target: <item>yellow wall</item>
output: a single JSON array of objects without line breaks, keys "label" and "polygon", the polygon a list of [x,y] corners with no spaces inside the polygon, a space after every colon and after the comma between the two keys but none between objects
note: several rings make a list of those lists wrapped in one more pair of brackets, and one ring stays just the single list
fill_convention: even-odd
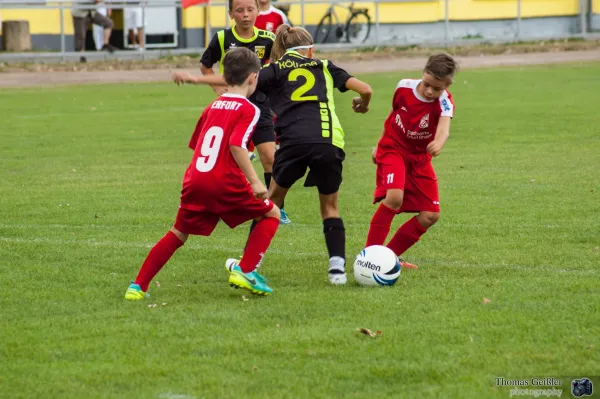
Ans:
[{"label": "yellow wall", "polygon": [[592,10],[594,14],[600,14],[600,0],[592,0],[593,4],[592,5]]},{"label": "yellow wall", "polygon": [[[0,9],[0,13],[3,21],[10,20],[28,20],[30,24],[30,34],[60,34],[60,9],[37,10]],[[64,10],[64,17],[65,33],[70,35],[73,34],[73,25],[70,10]]]},{"label": "yellow wall", "polygon": [[182,24],[183,28],[199,28],[204,27],[204,7],[190,7],[190,8],[183,10],[182,17]]},{"label": "yellow wall", "polygon": [[[380,23],[408,23],[431,22],[444,20],[445,6],[444,0],[434,0],[430,1],[409,3],[384,3],[379,6]],[[508,19],[517,18],[517,0],[450,0],[450,20],[459,20]],[[4,10],[0,9],[2,20],[25,19],[30,21],[30,30],[32,34],[60,34],[60,11],[55,9],[47,10]],[[522,18],[536,17],[577,15],[579,11],[579,0],[522,0],[521,13]],[[182,20],[184,28],[204,28],[205,11],[204,7],[192,7],[183,11]],[[225,27],[227,16],[226,1],[214,0],[210,8],[210,23],[212,27]],[[305,25],[317,25],[324,14],[328,6],[324,4],[311,4],[311,0],[306,0],[305,11]],[[301,8],[299,4],[293,4],[290,11],[290,19],[296,24],[301,24]],[[64,14],[65,33],[69,35],[74,34],[70,9],[65,9]],[[375,6],[371,3],[355,3],[355,7],[368,8],[373,24],[375,21]],[[336,11],[341,19],[345,21],[347,14],[342,8],[336,7]],[[600,14],[600,0],[593,0],[593,11]],[[116,28],[122,27],[120,18],[116,18]]]},{"label": "yellow wall", "polygon": [[[434,0],[433,1],[401,3],[382,3],[379,7],[380,23],[409,23],[432,22],[443,20],[445,16],[445,0]],[[451,20],[462,20],[509,19],[517,17],[517,0],[450,0],[449,14]],[[561,16],[576,15],[579,11],[579,0],[522,0],[521,9],[522,18],[535,17]],[[304,24],[316,26],[328,8],[327,4],[310,4],[312,0],[306,0]],[[210,12],[211,20],[211,26],[225,26],[226,14],[225,2],[213,1]],[[301,5],[293,4],[290,10],[290,19],[296,24],[301,24]],[[355,7],[368,9],[373,22],[375,22],[375,8],[374,3],[355,3]],[[341,8],[335,7],[336,13],[344,22],[348,13]],[[600,5],[595,5],[596,8],[600,9]],[[595,0],[599,4],[600,0]],[[280,2],[284,4],[285,0]]]}]

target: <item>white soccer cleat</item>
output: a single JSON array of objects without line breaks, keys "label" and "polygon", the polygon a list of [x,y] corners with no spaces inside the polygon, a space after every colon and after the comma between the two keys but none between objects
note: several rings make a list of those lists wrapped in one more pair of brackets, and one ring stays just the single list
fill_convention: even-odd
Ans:
[{"label": "white soccer cleat", "polygon": [[335,256],[330,258],[329,265],[329,270],[328,274],[329,282],[334,285],[343,285],[347,283],[347,277],[345,271],[345,259],[341,257]]},{"label": "white soccer cleat", "polygon": [[232,272],[233,267],[239,264],[239,260],[237,259],[231,258],[226,260],[225,265],[226,270],[230,273]]},{"label": "white soccer cleat", "polygon": [[328,275],[329,282],[334,285],[345,285],[347,282],[347,277],[345,273],[346,272],[336,273],[331,273],[331,271]]}]

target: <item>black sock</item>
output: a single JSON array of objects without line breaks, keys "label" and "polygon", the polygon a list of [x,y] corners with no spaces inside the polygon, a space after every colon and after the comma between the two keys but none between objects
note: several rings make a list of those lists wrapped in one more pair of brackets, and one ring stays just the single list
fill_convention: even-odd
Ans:
[{"label": "black sock", "polygon": [[264,178],[265,184],[267,188],[268,189],[269,189],[272,176],[272,173],[266,173],[265,171],[264,176]]},{"label": "black sock", "polygon": [[323,229],[326,243],[330,259],[333,257],[339,257],[345,259],[345,227],[341,218],[329,218],[323,220]]}]

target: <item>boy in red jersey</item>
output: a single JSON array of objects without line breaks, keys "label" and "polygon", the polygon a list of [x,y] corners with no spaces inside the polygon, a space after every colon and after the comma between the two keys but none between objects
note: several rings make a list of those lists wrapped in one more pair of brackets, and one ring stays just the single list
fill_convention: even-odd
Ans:
[{"label": "boy in red jersey", "polygon": [[[385,122],[383,133],[373,154],[373,160],[377,166],[374,204],[383,200],[372,219],[367,239],[366,246],[383,245],[389,232],[392,221],[395,215],[402,212],[419,213],[399,228],[387,245],[398,257],[419,240],[422,235],[439,219],[440,211],[437,179],[431,161],[432,157],[439,155],[449,135],[450,123],[454,113],[454,104],[450,93],[446,90],[452,84],[457,65],[454,59],[446,54],[436,54],[429,58],[420,80],[404,79],[399,82],[393,98],[392,110]],[[401,260],[402,266],[416,269],[417,267]]]},{"label": "boy in red jersey", "polygon": [[258,0],[259,6],[259,14],[255,22],[254,26],[260,29],[268,31],[274,33],[280,25],[284,24],[289,25],[289,22],[285,14],[281,10],[277,8],[272,6],[271,0]]},{"label": "boy in red jersey", "polygon": [[239,48],[228,51],[223,60],[224,75],[228,91],[206,107],[197,124],[189,145],[194,152],[191,162],[184,176],[179,209],[174,226],[150,251],[137,276],[126,292],[125,299],[138,300],[145,298],[151,279],[158,273],[179,247],[183,245],[190,234],[209,236],[221,219],[231,228],[250,220],[255,220],[257,224],[249,236],[247,247],[240,262],[230,268],[229,285],[247,289],[259,295],[270,295],[272,290],[255,270],[265,253],[279,225],[279,209],[267,197],[267,189],[257,176],[247,155],[247,144],[253,133],[260,116],[260,110],[247,99],[256,89],[261,64],[254,52],[246,48]]}]

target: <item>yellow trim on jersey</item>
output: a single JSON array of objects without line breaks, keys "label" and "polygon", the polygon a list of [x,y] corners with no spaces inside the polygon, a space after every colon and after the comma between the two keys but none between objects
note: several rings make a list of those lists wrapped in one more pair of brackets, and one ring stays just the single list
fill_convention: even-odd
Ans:
[{"label": "yellow trim on jersey", "polygon": [[[323,64],[323,68],[326,84],[326,90],[328,99],[327,103],[320,103],[322,120],[323,137],[330,137],[325,135],[327,131],[326,128],[330,126],[324,122],[324,110],[330,111],[331,119],[332,144],[340,149],[344,149],[344,132],[335,111],[335,107],[333,95],[334,93],[334,85],[333,78],[328,69],[328,60],[321,60]],[[323,109],[323,105],[327,106],[328,109]]]},{"label": "yellow trim on jersey", "polygon": [[225,55],[224,46],[224,40],[225,32],[226,31],[222,30],[217,32],[217,36],[220,48],[221,53],[221,57],[219,63],[219,70],[222,75],[223,73],[223,65],[222,61]]},{"label": "yellow trim on jersey", "polygon": [[259,29],[255,27],[253,27],[254,34],[252,38],[246,39],[241,37],[237,34],[235,29],[235,25],[233,25],[231,29],[232,32],[234,37],[240,42],[245,43],[251,43],[257,39],[259,35]]}]

